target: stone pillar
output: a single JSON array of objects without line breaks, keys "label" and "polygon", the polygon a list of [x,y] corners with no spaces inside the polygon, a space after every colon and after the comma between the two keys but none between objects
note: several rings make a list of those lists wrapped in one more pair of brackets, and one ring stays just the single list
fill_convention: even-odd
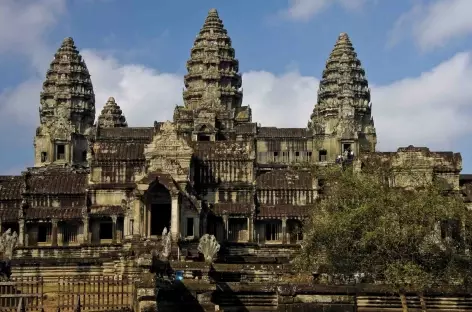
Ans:
[{"label": "stone pillar", "polygon": [[18,245],[21,246],[25,246],[25,221],[24,219],[20,219],[19,222],[19,232]]},{"label": "stone pillar", "polygon": [[468,235],[466,227],[466,224],[464,219],[462,219],[461,222],[461,236],[463,241],[465,254],[468,255],[470,254],[470,246],[468,245],[468,241],[467,239]]},{"label": "stone pillar", "polygon": [[176,243],[179,238],[180,236],[180,216],[179,201],[178,194],[172,194],[171,207],[171,232],[172,238]]},{"label": "stone pillar", "polygon": [[207,213],[202,212],[200,215],[201,220],[200,225],[201,223],[200,236],[202,236],[207,233]]},{"label": "stone pillar", "polygon": [[123,223],[123,236],[126,240],[126,238],[130,238],[130,215],[127,211],[124,216]]},{"label": "stone pillar", "polygon": [[253,242],[254,240],[254,226],[253,217],[252,215],[247,218],[248,240],[248,242]]},{"label": "stone pillar", "polygon": [[287,243],[287,232],[286,227],[287,219],[288,218],[284,217],[282,219],[282,235],[283,235],[282,239],[282,243],[285,244]]},{"label": "stone pillar", "polygon": [[57,219],[52,219],[51,221],[52,225],[51,236],[52,239],[51,246],[56,247],[58,246],[58,223]]},{"label": "stone pillar", "polygon": [[229,223],[229,219],[227,214],[223,215],[223,219],[224,233],[224,241],[227,241],[229,238],[229,225],[228,227]]},{"label": "stone pillar", "polygon": [[437,221],[434,226],[434,230],[433,232],[434,238],[436,241],[437,242],[441,242],[441,222],[439,221]]},{"label": "stone pillar", "polygon": [[117,241],[117,217],[118,216],[115,215],[111,216],[112,220],[112,242],[114,245]]},{"label": "stone pillar", "polygon": [[197,216],[192,220],[194,220],[193,225],[194,230],[193,235],[194,238],[199,238],[200,236],[200,218],[201,217]]},{"label": "stone pillar", "polygon": [[151,216],[152,212],[151,209],[151,205],[149,204],[148,206],[148,203],[145,207],[146,215],[146,236],[149,237],[151,236]]},{"label": "stone pillar", "polygon": [[136,197],[133,204],[133,219],[135,220],[133,226],[133,235],[138,234],[136,235],[144,236],[143,223],[144,225],[143,220],[144,216],[143,215],[141,206],[142,206],[141,196],[136,196]]},{"label": "stone pillar", "polygon": [[100,243],[100,221],[96,219],[94,219],[91,224],[92,232],[92,243]]},{"label": "stone pillar", "polygon": [[2,219],[0,219],[0,235],[3,234]]},{"label": "stone pillar", "polygon": [[84,215],[82,220],[83,224],[83,235],[82,242],[85,244],[90,243],[89,238],[89,217],[88,215]]}]

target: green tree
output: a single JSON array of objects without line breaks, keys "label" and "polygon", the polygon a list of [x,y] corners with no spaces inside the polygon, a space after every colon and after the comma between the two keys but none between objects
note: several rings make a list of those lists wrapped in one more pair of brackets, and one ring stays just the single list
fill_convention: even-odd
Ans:
[{"label": "green tree", "polygon": [[[400,294],[404,311],[408,311],[404,291],[416,291],[421,294],[425,289],[435,286],[454,283],[463,285],[467,283],[471,260],[465,247],[467,239],[462,235],[463,224],[470,224],[470,216],[461,198],[453,194],[446,194],[443,187],[436,183],[430,183],[414,190],[389,186],[390,171],[379,168],[356,173],[349,169],[345,171],[337,167],[317,172],[324,180],[324,195],[315,207],[311,216],[304,225],[304,241],[302,250],[296,262],[302,269],[327,274],[350,275],[356,273],[362,273],[390,286]],[[449,225],[448,237],[441,236],[440,223]]]}]

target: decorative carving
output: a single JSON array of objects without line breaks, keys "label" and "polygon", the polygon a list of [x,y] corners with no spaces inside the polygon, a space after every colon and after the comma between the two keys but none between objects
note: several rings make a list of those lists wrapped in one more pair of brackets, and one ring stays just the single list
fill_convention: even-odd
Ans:
[{"label": "decorative carving", "polygon": [[171,246],[172,242],[170,230],[169,228],[169,232],[165,226],[162,233],[161,250],[159,254],[159,259],[164,261],[168,260],[171,253]]},{"label": "decorative carving", "polygon": [[12,257],[14,248],[18,245],[18,240],[19,242],[18,236],[16,232],[11,233],[11,229],[10,228],[0,236],[0,281],[4,280],[8,280],[11,273],[10,268],[10,261]]},{"label": "decorative carving", "polygon": [[210,264],[213,262],[215,257],[220,249],[220,245],[217,241],[215,236],[214,235],[204,234],[200,239],[200,241],[198,247],[198,251],[203,254],[205,261],[206,262]]},{"label": "decorative carving", "polygon": [[191,159],[193,154],[193,150],[184,139],[178,136],[175,127],[171,122],[167,121],[161,125],[160,131],[156,133],[151,143],[145,147],[144,154],[148,164],[147,172],[153,172],[158,171],[169,174],[176,182],[186,181],[189,173]]},{"label": "decorative carving", "polygon": [[11,229],[9,229],[3,233],[0,237],[0,253],[2,260],[10,260],[12,256],[13,252],[13,250],[18,244],[18,236],[16,232],[11,233]]}]

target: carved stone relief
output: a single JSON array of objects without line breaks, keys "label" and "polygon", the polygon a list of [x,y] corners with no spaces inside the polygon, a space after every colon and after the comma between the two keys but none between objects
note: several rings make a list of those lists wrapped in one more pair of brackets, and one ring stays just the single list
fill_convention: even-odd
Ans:
[{"label": "carved stone relief", "polygon": [[[147,172],[151,172],[160,171],[164,173],[170,174],[173,179],[177,182],[186,181],[189,173],[191,159],[193,154],[193,150],[184,139],[178,136],[174,124],[168,121],[162,125],[160,130],[154,137],[153,141],[145,147],[144,154],[148,164]],[[139,178],[136,179],[138,182]]]}]

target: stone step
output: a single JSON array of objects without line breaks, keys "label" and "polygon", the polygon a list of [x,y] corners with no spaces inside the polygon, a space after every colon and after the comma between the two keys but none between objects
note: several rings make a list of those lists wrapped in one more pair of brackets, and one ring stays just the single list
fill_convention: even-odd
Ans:
[{"label": "stone step", "polygon": [[270,293],[255,293],[251,294],[237,293],[215,293],[212,301],[222,307],[230,307],[234,306],[236,307],[240,306],[265,307],[272,307],[277,306],[278,302],[278,298],[276,294]]},{"label": "stone step", "polygon": [[[454,312],[472,311],[472,297],[426,297],[424,299],[428,311],[449,311]],[[389,311],[402,311],[400,296],[392,296],[388,297],[382,296],[357,296],[357,306],[359,312],[371,312],[389,309]],[[407,305],[411,311],[421,311],[421,304],[418,296],[407,296]]]},{"label": "stone step", "polygon": [[234,306],[232,307],[220,307],[220,312],[259,312],[274,311],[278,311],[278,310],[277,306],[269,306],[265,307],[255,306]]}]

